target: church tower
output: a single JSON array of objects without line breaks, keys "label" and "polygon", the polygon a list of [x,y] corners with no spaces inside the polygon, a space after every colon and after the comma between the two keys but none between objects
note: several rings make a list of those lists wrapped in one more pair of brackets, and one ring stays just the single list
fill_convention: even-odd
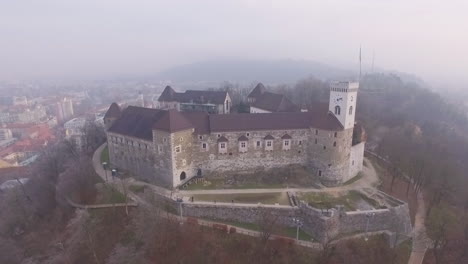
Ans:
[{"label": "church tower", "polygon": [[329,111],[334,114],[339,121],[343,125],[344,129],[349,129],[354,127],[356,106],[357,93],[359,86],[359,82],[331,82],[330,86]]}]

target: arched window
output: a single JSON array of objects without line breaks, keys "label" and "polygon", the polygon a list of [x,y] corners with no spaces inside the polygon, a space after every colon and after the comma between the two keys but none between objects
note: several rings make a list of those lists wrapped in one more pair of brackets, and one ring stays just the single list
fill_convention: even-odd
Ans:
[{"label": "arched window", "polygon": [[335,115],[340,115],[341,110],[340,107],[341,106],[335,106]]},{"label": "arched window", "polygon": [[180,180],[185,180],[186,178],[186,174],[184,170],[180,175]]},{"label": "arched window", "polygon": [[353,113],[353,106],[350,106],[349,109],[349,115],[352,115]]}]

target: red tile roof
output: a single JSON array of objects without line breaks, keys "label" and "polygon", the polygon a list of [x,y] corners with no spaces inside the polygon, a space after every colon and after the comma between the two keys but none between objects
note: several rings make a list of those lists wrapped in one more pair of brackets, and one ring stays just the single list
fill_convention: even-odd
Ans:
[{"label": "red tile roof", "polygon": [[177,110],[171,109],[172,110],[164,111],[162,115],[154,124],[152,128],[154,129],[161,130],[169,132],[175,132],[184,130],[192,128],[194,128],[194,126],[183,114],[178,112]]},{"label": "red tile roof", "polygon": [[170,132],[174,132],[194,128],[196,134],[206,134],[214,132],[221,132],[275,130],[284,130],[305,129],[314,128],[326,130],[342,130],[343,128],[335,116],[327,111],[313,112],[294,112],[254,114],[209,114],[201,112],[178,112],[174,110],[162,110],[130,106],[123,111],[121,117],[117,119],[109,129],[110,132],[131,136],[148,140],[152,140],[152,130],[155,129]]},{"label": "red tile roof", "polygon": [[120,117],[121,113],[121,109],[118,104],[114,102],[111,105],[107,111],[104,117],[105,118],[116,118]]},{"label": "red tile roof", "polygon": [[239,137],[238,140],[239,141],[248,141],[249,139],[244,135],[243,135]]}]

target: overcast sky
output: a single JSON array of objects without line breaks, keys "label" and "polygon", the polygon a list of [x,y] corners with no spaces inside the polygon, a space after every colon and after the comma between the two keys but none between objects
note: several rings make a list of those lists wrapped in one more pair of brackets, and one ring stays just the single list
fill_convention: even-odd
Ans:
[{"label": "overcast sky", "polygon": [[144,74],[157,71],[175,65],[220,58],[253,59],[300,59],[313,60],[337,66],[354,67],[357,63],[360,43],[363,50],[363,63],[370,64],[375,50],[375,66],[417,74],[428,80],[439,78],[455,80],[468,80],[468,0],[306,0],[302,1],[288,0],[281,1],[253,0],[169,0],[165,1],[147,0],[0,0],[0,79],[15,79],[77,77],[103,77],[124,74]]}]

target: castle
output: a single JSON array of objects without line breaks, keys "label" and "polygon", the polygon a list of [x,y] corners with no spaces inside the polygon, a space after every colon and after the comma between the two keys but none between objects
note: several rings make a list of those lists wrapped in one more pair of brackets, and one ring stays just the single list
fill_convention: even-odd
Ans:
[{"label": "castle", "polygon": [[[241,173],[253,172],[258,169],[270,169],[295,164],[305,165],[311,169],[314,175],[326,186],[334,186],[342,184],[358,174],[362,167],[365,143],[355,128],[355,114],[357,94],[359,84],[354,82],[333,82],[330,86],[330,98],[327,106],[303,112],[248,113],[244,114],[209,114],[205,112],[179,112],[173,109],[169,110],[154,109],[130,106],[122,111],[115,102],[111,105],[104,118],[107,129],[107,138],[110,160],[113,166],[129,171],[140,178],[156,184],[170,188],[178,187],[192,178],[232,172]],[[355,134],[353,141],[353,130]]]}]

